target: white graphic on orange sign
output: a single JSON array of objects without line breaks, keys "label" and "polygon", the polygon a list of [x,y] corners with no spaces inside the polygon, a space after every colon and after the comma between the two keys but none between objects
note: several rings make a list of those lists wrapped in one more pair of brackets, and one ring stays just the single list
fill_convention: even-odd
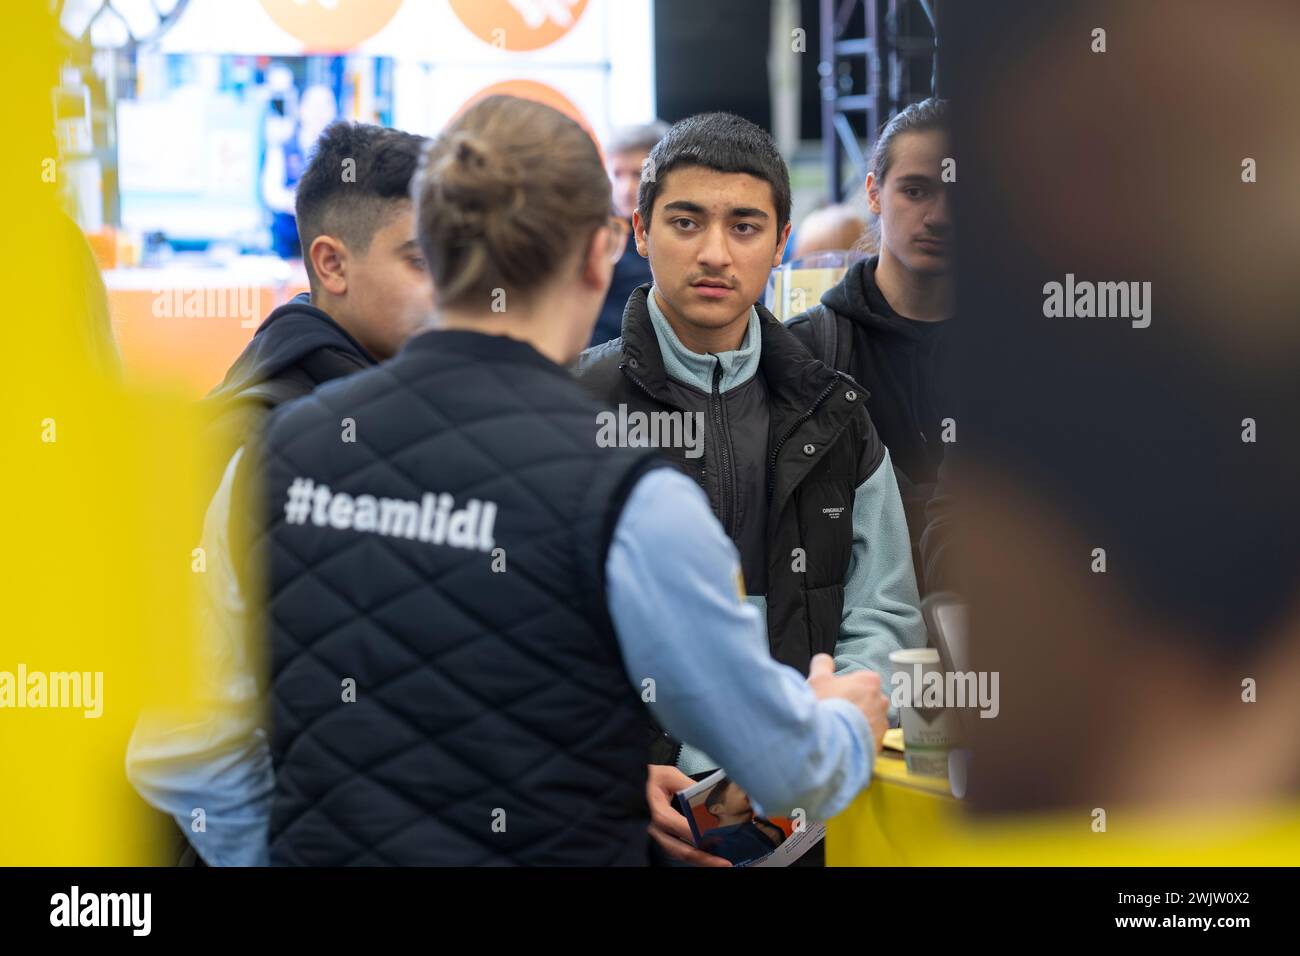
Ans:
[{"label": "white graphic on orange sign", "polygon": [[487,44],[510,51],[530,51],[550,45],[568,33],[581,17],[587,6],[587,0],[450,0],[452,9],[465,26]]}]

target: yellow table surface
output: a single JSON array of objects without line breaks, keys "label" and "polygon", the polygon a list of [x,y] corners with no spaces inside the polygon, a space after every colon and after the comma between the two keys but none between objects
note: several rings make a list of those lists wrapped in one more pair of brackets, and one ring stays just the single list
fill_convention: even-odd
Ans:
[{"label": "yellow table surface", "polygon": [[952,798],[947,779],[909,774],[900,753],[887,749],[878,756],[871,783],[847,809],[827,823],[826,862],[832,866],[1300,866],[1300,804],[1272,804],[1211,811],[1205,809],[1169,810],[1129,807],[1107,807],[1106,832],[1094,832],[1091,808],[975,821],[964,813],[962,802]]},{"label": "yellow table surface", "polygon": [[829,822],[826,839],[828,866],[903,866],[912,864],[908,851],[908,840],[915,834],[940,825],[957,811],[947,779],[908,773],[902,753],[886,748],[877,757],[871,784],[848,808]]}]

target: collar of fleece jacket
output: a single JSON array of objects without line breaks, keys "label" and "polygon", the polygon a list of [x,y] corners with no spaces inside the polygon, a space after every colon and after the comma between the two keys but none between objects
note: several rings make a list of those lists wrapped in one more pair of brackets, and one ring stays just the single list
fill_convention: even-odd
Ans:
[{"label": "collar of fleece jacket", "polygon": [[[800,417],[819,413],[826,404],[825,400],[838,385],[853,385],[848,376],[829,368],[810,354],[794,335],[790,332],[761,304],[756,304],[761,335],[759,367],[768,390],[774,433],[780,438],[778,422],[787,427]],[[647,283],[633,291],[624,312],[621,338],[589,351],[580,364],[583,369],[621,354],[622,365],[659,400],[669,402],[666,371],[661,348],[651,320],[647,299],[651,286]],[[855,404],[835,403],[826,408],[837,430],[856,411]]]}]

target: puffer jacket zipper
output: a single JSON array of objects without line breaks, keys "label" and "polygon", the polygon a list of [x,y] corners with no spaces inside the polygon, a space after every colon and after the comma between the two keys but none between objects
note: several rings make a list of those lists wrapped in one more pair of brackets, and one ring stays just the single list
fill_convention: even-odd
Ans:
[{"label": "puffer jacket zipper", "polygon": [[734,537],[735,495],[730,436],[720,389],[722,374],[722,363],[715,355],[715,366],[709,403],[711,418],[715,425],[719,441],[719,519],[729,537]]},{"label": "puffer jacket zipper", "polygon": [[825,388],[806,411],[801,414],[781,438],[776,442],[771,453],[768,464],[768,495],[769,502],[774,494],[775,488],[776,468],[777,458],[782,447],[801,425],[812,417],[820,406],[839,385],[840,372],[835,371],[836,378],[830,383]]}]

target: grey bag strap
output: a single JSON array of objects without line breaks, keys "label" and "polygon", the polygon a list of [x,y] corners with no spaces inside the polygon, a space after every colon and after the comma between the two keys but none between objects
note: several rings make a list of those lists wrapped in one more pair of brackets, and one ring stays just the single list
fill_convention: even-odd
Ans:
[{"label": "grey bag strap", "polygon": [[811,317],[811,328],[813,340],[816,346],[815,353],[818,359],[831,368],[835,368],[838,332],[836,317],[832,310],[823,305],[813,311]]},{"label": "grey bag strap", "polygon": [[824,305],[820,305],[810,313],[810,319],[812,338],[815,348],[814,353],[818,359],[831,368],[847,373],[852,350],[852,335],[843,333],[840,328],[841,318],[834,310]]}]

